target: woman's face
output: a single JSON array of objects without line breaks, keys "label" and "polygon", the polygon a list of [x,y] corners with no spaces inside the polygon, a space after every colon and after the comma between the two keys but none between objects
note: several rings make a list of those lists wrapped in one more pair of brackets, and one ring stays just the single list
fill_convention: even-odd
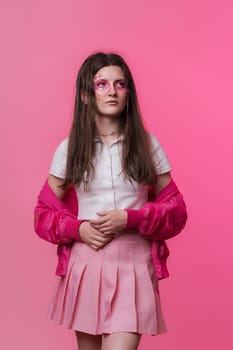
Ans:
[{"label": "woman's face", "polygon": [[124,109],[126,105],[127,95],[127,83],[125,79],[124,74],[121,68],[117,66],[107,66],[102,68],[98,71],[94,77],[94,86],[96,101],[97,111],[100,116],[112,117],[116,117],[120,115]]}]

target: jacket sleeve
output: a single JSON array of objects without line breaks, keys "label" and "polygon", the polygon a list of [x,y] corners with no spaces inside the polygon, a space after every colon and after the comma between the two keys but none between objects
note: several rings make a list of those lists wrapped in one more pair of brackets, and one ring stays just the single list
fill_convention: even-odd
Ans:
[{"label": "jacket sleeve", "polygon": [[81,241],[79,233],[79,227],[81,223],[86,220],[77,220],[78,204],[75,192],[72,188],[69,189],[63,199],[64,200],[60,200],[52,190],[48,183],[47,179],[39,194],[36,206],[34,210],[34,228],[39,237],[52,243],[57,244],[61,244],[70,243],[74,241]]},{"label": "jacket sleeve", "polygon": [[55,244],[69,243],[75,241],[81,241],[79,233],[79,227],[83,220],[77,220],[77,217],[68,210],[66,209],[58,209],[54,210],[45,204],[39,201],[34,211],[34,228],[36,233],[43,239]]},{"label": "jacket sleeve", "polygon": [[187,215],[186,206],[182,195],[179,191],[173,180],[156,196],[153,202],[146,203],[142,208],[137,210],[127,209],[126,210],[128,214],[127,228],[137,228],[140,234],[146,238],[151,240],[162,241],[170,238],[181,232],[184,227],[187,220]]}]

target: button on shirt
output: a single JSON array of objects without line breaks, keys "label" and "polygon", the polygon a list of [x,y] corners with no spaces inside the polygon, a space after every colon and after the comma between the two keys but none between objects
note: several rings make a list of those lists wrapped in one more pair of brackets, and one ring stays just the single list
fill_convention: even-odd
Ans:
[{"label": "button on shirt", "polygon": [[[102,211],[116,209],[139,209],[147,202],[148,194],[148,186],[144,185],[140,185],[133,180],[131,182],[123,177],[121,159],[123,138],[119,137],[109,145],[104,144],[100,139],[96,139],[96,153],[94,161],[95,174],[90,186],[90,191],[84,191],[83,184],[75,188],[79,205],[78,219],[84,219],[86,220],[98,218],[97,213]],[[49,173],[57,177],[64,179],[66,170],[66,164],[68,144],[68,137],[59,144],[55,152],[50,169]],[[153,150],[152,154],[158,176],[171,170],[169,162],[160,144],[153,134],[150,134]]]}]

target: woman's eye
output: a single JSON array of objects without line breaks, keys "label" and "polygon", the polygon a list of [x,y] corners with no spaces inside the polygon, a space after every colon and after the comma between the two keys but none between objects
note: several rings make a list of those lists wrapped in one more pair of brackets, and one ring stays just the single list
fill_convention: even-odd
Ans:
[{"label": "woman's eye", "polygon": [[116,87],[122,89],[126,88],[127,84],[125,81],[120,81],[116,83]]},{"label": "woman's eye", "polygon": [[95,87],[98,89],[102,89],[106,87],[106,82],[102,81],[98,81],[100,82],[96,82]]}]

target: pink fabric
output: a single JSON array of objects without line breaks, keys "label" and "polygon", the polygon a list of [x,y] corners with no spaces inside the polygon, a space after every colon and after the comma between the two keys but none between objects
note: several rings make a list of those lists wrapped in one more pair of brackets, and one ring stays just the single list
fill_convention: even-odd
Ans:
[{"label": "pink fabric", "polygon": [[169,255],[169,250],[166,244],[165,240],[174,236],[181,232],[184,227],[187,220],[187,213],[185,204],[182,196],[173,180],[163,189],[160,192],[156,197],[153,196],[153,192],[149,190],[149,198],[153,201],[146,204],[139,210],[126,209],[128,214],[127,228],[137,228],[141,235],[152,241],[151,246],[151,252],[154,265],[157,276],[160,279],[168,277],[169,273],[167,267],[167,258]]},{"label": "pink fabric", "polygon": [[52,190],[49,185],[47,180],[44,186],[39,195],[37,205],[35,209],[34,216],[34,225],[36,233],[42,238],[56,244],[67,243],[73,242],[75,240],[81,240],[80,238],[78,229],[82,221],[77,219],[78,205],[75,192],[72,187],[68,190],[62,202]]},{"label": "pink fabric", "polygon": [[56,270],[56,275],[64,276],[66,272],[72,245],[75,240],[80,241],[80,238],[78,229],[82,221],[77,221],[78,205],[75,190],[71,187],[67,192],[62,201],[58,198],[49,185],[47,179],[39,195],[37,204],[34,211],[34,227],[35,231],[41,238],[58,245],[57,252],[58,258],[58,262]]},{"label": "pink fabric", "polygon": [[131,230],[130,233],[121,234],[102,249],[97,251],[80,242],[75,242],[73,246],[66,276],[59,279],[51,304],[49,312],[49,318],[53,319],[58,323],[74,330],[78,330],[91,334],[98,334],[120,332],[133,332],[156,335],[166,331],[166,328],[161,308],[157,281],[151,257],[151,251],[150,242]]},{"label": "pink fabric", "polygon": [[[135,226],[143,236],[151,241],[151,253],[157,277],[159,279],[165,278],[169,276],[166,263],[169,251],[164,240],[178,234],[184,226],[187,218],[187,214],[185,204],[181,195],[173,180],[158,194],[154,201],[146,204],[139,210],[130,210],[126,209],[128,213],[128,228]],[[74,189],[70,188],[63,201],[59,200],[46,181],[39,195],[37,205],[34,212],[34,225],[36,233],[42,238],[48,241],[59,245],[57,250],[58,258],[58,262],[56,274],[65,277],[69,260],[71,248],[74,241],[80,241],[79,231],[78,233],[79,226],[83,220],[77,220],[78,207],[77,198]]]},{"label": "pink fabric", "polygon": [[149,239],[159,241],[163,241],[177,235],[184,227],[187,220],[187,213],[185,204],[182,196],[173,180],[155,197],[153,202],[146,203],[142,208],[137,210],[127,209],[128,217],[127,228],[137,228],[142,235]]}]

